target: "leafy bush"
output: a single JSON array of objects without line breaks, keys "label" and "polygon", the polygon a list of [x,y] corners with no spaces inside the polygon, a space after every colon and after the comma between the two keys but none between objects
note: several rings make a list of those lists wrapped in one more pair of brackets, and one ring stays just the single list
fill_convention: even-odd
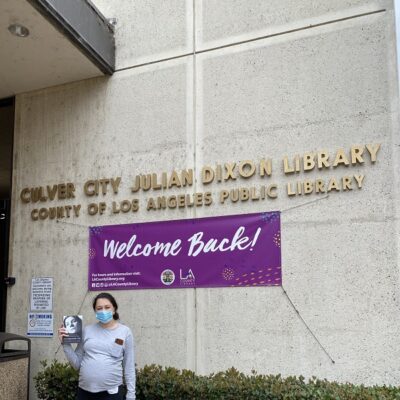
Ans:
[{"label": "leafy bush", "polygon": [[[290,377],[284,378],[279,375],[261,375],[254,372],[249,376],[232,369],[207,376],[198,376],[194,372],[186,370],[181,371],[174,368],[151,365],[137,370],[137,383],[136,388],[137,400],[161,400],[165,399],[174,400],[254,400],[400,400],[400,387],[377,386],[367,387],[362,385],[342,384],[314,378],[307,381],[302,377]],[[55,361],[49,366],[43,361],[44,370],[35,377],[35,385],[40,399],[51,400],[73,400],[76,392],[78,377],[77,372],[68,365]]]},{"label": "leafy bush", "polygon": [[254,372],[250,375],[245,375],[232,368],[226,371],[206,376],[197,376],[193,372],[185,370],[181,371],[173,368],[163,368],[152,364],[138,371],[137,380],[137,399],[156,400],[162,399],[181,400],[244,400],[375,400],[400,400],[400,388],[383,386],[366,387],[362,385],[342,384],[318,379],[314,377],[307,381],[302,376],[284,378],[280,375],[261,375]]},{"label": "leafy bush", "polygon": [[35,385],[39,399],[50,400],[75,400],[78,386],[78,372],[67,363],[61,363],[56,360],[55,360],[48,366],[46,361],[41,361],[41,365],[43,366],[43,370],[41,371],[34,377]]}]

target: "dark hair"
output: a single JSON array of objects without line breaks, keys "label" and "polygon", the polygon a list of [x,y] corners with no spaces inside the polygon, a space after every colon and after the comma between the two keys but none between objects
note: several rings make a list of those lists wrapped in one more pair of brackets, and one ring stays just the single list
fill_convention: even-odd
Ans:
[{"label": "dark hair", "polygon": [[111,294],[107,293],[100,293],[94,298],[93,303],[93,310],[95,310],[96,304],[98,299],[106,299],[110,301],[113,306],[115,310],[113,317],[114,320],[119,320],[119,315],[117,311],[118,310],[118,306],[116,301],[114,297]]}]

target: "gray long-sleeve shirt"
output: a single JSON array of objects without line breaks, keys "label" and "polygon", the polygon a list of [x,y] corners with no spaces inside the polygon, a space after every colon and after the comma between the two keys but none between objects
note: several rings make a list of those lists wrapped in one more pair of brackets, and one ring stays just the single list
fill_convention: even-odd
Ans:
[{"label": "gray long-sleeve shirt", "polygon": [[123,370],[128,391],[126,399],[135,400],[135,376],[134,353],[134,344],[132,332],[128,327],[120,323],[113,329],[107,329],[102,327],[100,323],[95,324],[86,326],[83,330],[82,342],[77,345],[75,352],[70,344],[63,344],[64,352],[69,362],[74,368],[79,370],[79,387],[90,392],[112,391],[122,384]]}]

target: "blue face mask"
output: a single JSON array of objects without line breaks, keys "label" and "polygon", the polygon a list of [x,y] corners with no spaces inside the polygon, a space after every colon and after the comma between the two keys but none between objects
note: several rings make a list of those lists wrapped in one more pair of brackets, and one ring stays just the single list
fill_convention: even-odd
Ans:
[{"label": "blue face mask", "polygon": [[101,323],[105,324],[109,322],[113,319],[113,315],[111,311],[97,311],[96,314],[96,319],[100,321]]}]

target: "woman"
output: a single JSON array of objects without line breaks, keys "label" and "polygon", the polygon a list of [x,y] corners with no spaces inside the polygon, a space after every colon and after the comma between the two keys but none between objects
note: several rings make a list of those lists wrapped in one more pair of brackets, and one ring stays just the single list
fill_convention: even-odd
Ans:
[{"label": "woman", "polygon": [[82,341],[74,350],[70,344],[63,343],[63,338],[69,336],[63,325],[58,332],[60,340],[63,344],[64,353],[72,366],[79,371],[79,384],[77,400],[95,400],[99,399],[112,400],[122,400],[122,392],[123,370],[127,391],[126,399],[135,400],[135,371],[134,360],[133,337],[130,329],[119,322],[118,306],[113,296],[107,293],[99,293],[92,302],[98,323],[87,326],[83,329]]}]

